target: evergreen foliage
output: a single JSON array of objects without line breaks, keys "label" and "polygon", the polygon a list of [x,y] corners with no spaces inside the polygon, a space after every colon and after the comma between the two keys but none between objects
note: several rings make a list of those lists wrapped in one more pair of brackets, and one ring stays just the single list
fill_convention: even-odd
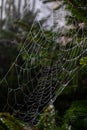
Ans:
[{"label": "evergreen foliage", "polygon": [[24,123],[18,120],[14,117],[8,113],[0,113],[0,130],[29,130],[29,128],[27,127],[25,127]]},{"label": "evergreen foliage", "polygon": [[84,1],[80,0],[64,0],[67,5],[68,5],[67,8],[69,10],[70,10],[73,16],[74,17],[75,17],[78,22],[83,22],[87,23],[87,10],[86,12],[87,6],[87,0],[82,0]]},{"label": "evergreen foliage", "polygon": [[85,100],[83,101],[77,101],[72,103],[71,107],[67,110],[65,115],[64,118],[64,125],[62,126],[63,130],[67,130],[67,127],[71,126],[71,129],[74,130],[86,130],[87,128],[87,101]]},{"label": "evergreen foliage", "polygon": [[[27,47],[26,50],[22,55],[22,61],[28,61],[26,66],[28,67],[37,66],[43,66],[43,68],[55,65],[58,58],[58,57],[62,56],[62,58],[64,54],[60,52],[58,52],[60,46],[56,43],[56,39],[53,39],[52,35],[53,36],[57,37],[61,35],[58,33],[52,32],[52,30],[47,30],[43,29],[45,35],[41,35],[41,42],[35,43],[35,41],[37,42],[39,38],[39,36],[37,35],[39,31],[42,31],[39,29],[39,25],[36,21],[32,30],[31,30],[32,22],[35,18],[37,14],[33,14],[32,12],[28,12],[21,20],[20,18],[16,21],[14,21],[8,25],[9,29],[5,30],[2,28],[0,28],[0,41],[1,39],[12,40],[16,40],[18,44],[18,51],[20,51],[22,47],[29,43],[36,46],[37,48],[35,49],[40,49],[39,53],[39,56],[35,54],[35,52],[30,56],[32,52],[32,48],[29,52]],[[68,108],[70,105],[70,107],[67,111],[66,110],[67,108],[67,102],[66,104],[63,100],[62,107],[64,102],[65,107],[64,113],[66,111],[66,115],[65,113],[63,120],[64,125],[56,127],[55,122],[55,110],[50,111],[48,107],[42,114],[39,121],[38,126],[33,129],[50,130],[60,130],[65,130],[69,129],[69,126],[71,126],[73,130],[86,130],[87,126],[87,102],[85,101],[77,101],[72,104],[68,102]],[[72,41],[68,43],[65,47],[65,49],[67,48],[68,49],[73,47],[73,45],[78,44],[82,42],[87,42],[87,10],[87,0],[82,0],[84,1],[78,0],[65,0],[66,8],[67,9],[71,12],[71,14],[68,18],[67,25],[72,24],[73,22],[74,28],[67,31],[64,35],[67,36],[74,38],[73,37],[78,30],[77,38],[76,36],[76,41]],[[87,56],[83,54],[84,58],[78,59],[79,65],[77,66],[81,67],[80,74],[79,71],[73,81],[62,94],[67,94],[64,96],[69,95],[67,96],[69,99],[69,96],[75,88],[75,92],[77,92],[77,88],[81,82],[84,76],[86,80],[87,74]],[[0,116],[0,129],[3,130],[23,130],[27,129],[23,124],[18,121],[12,116],[6,113],[1,113]],[[71,54],[66,56],[70,59],[74,58],[80,53],[82,49],[87,49],[86,43],[84,48],[79,48],[78,50],[78,47],[72,50]],[[13,84],[17,79],[15,81],[14,73],[12,73],[12,75],[8,77],[11,81],[13,86],[11,87],[15,86]],[[57,75],[56,74],[61,82],[64,77],[65,79],[65,73],[61,73],[61,75]],[[39,67],[36,67],[37,70],[33,69],[31,75],[32,78],[34,74],[34,73],[38,71]],[[27,34],[31,31],[32,31],[32,36]],[[78,82],[79,77],[82,77],[79,84]],[[36,84],[36,80],[33,85],[34,88]],[[24,79],[26,84],[26,74]],[[35,36],[36,35],[36,36],[34,40],[31,38]],[[66,63],[64,67],[65,67],[69,66]],[[35,61],[39,58],[39,62]],[[40,48],[38,47],[41,45],[43,46]],[[4,89],[3,85],[2,87],[2,91]],[[54,0],[50,0],[51,3]],[[78,88],[81,92],[83,88],[81,90]],[[20,97],[22,96],[18,95],[16,95]],[[31,66],[30,62],[31,63],[33,64]],[[70,67],[73,68],[73,65]],[[49,1],[45,1],[43,2],[47,2]],[[8,22],[9,24],[9,20],[8,18]],[[43,21],[41,21],[42,23],[43,25]],[[50,78],[50,74],[49,77],[47,78]],[[77,52],[77,53],[74,52],[78,51]],[[56,69],[54,68],[53,68],[51,69]]]}]

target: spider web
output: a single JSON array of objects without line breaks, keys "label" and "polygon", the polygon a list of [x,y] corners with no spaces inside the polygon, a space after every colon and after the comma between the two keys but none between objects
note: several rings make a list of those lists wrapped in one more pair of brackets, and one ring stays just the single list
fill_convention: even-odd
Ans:
[{"label": "spider web", "polygon": [[[83,40],[82,39],[80,43],[78,43],[77,38],[78,32],[79,34],[80,28],[75,34],[70,42],[64,45],[61,43],[56,42],[56,37],[55,33],[50,34],[50,35],[46,34],[40,22],[35,18],[35,19],[32,24],[31,28],[28,34],[26,39],[20,48],[19,53],[6,74],[5,75],[0,82],[0,87],[3,88],[3,86],[6,86],[5,90],[4,95],[2,93],[2,97],[4,100],[2,104],[4,104],[0,107],[0,111],[7,111],[11,113],[20,119],[31,124],[31,125],[35,125],[38,120],[38,118],[43,109],[47,106],[51,104],[55,101],[57,97],[71,81],[75,75],[76,71],[79,69],[78,64],[79,59],[85,54],[87,50],[86,47],[86,40],[84,37],[84,35],[82,36]],[[8,78],[12,71],[15,76],[16,77],[14,86],[11,85],[11,80],[10,82]],[[36,21],[38,21],[38,31],[36,34],[34,29]],[[23,61],[20,65],[19,61],[21,55],[24,59]],[[56,51],[56,58],[54,61],[54,55]],[[43,42],[43,37],[45,38],[44,43]],[[47,53],[46,57],[43,53]],[[30,37],[29,42],[27,39]],[[59,37],[61,37],[61,33]],[[74,43],[73,45],[71,44]],[[51,46],[49,45],[52,44]]]}]

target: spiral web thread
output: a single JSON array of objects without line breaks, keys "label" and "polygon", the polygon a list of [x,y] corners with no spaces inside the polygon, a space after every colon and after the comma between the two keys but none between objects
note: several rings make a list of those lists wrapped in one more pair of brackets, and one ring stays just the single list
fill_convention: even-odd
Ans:
[{"label": "spiral web thread", "polygon": [[[38,20],[39,29],[37,34],[34,33],[33,29],[35,24],[36,18],[35,19],[25,41],[21,47],[18,55],[6,74],[0,82],[0,88],[4,84],[6,87],[6,91],[3,104],[0,111],[8,111],[20,119],[33,125],[37,122],[41,112],[46,106],[55,101],[57,97],[74,77],[75,73],[78,69],[77,61],[85,54],[87,50],[86,47],[86,40],[83,34],[82,39],[83,39],[79,44],[77,40],[76,41],[80,28],[73,36],[72,41],[68,46],[61,43],[58,44],[57,42],[52,45],[51,51],[48,59],[44,56],[43,60],[41,56],[41,52],[43,49],[46,53],[48,51],[47,49],[49,45],[46,44],[55,41],[55,37],[54,33],[47,36],[44,30],[39,21]],[[14,86],[12,87],[9,81],[8,77],[12,70],[14,70],[14,73],[16,77],[16,82]],[[28,58],[25,58],[24,62],[21,64],[18,63],[19,57],[24,55]],[[58,54],[56,60],[54,61],[53,57],[52,57],[55,52],[55,50]],[[27,42],[28,37],[31,37],[31,40]],[[45,37],[45,41],[43,45],[43,36]],[[71,47],[72,43],[74,43],[73,46],[72,45]],[[35,65],[32,64],[35,63]]]}]

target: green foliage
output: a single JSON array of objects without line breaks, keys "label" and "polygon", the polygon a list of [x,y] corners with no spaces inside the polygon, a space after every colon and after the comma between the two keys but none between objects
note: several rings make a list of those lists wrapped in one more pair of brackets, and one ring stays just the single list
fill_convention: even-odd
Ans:
[{"label": "green foliage", "polygon": [[53,130],[65,130],[69,129],[70,126],[72,130],[86,130],[87,126],[87,101],[85,100],[77,100],[79,101],[74,101],[71,106],[70,106],[68,110],[66,110],[64,117],[62,119],[62,124],[60,125],[57,124],[56,126],[55,121],[56,114],[53,110],[48,107],[43,113],[40,118],[37,128],[39,129],[37,130],[50,130],[48,129]]},{"label": "green foliage", "polygon": [[87,57],[83,57],[80,61],[80,65],[83,67],[87,66]]},{"label": "green foliage", "polygon": [[21,122],[14,117],[8,113],[0,113],[0,130],[28,130],[30,129],[26,127],[23,122]]},{"label": "green foliage", "polygon": [[39,120],[38,127],[40,130],[50,130],[48,129],[53,130],[54,130],[56,126],[55,123],[55,118],[56,114],[53,106],[51,105],[49,105],[41,115]]},{"label": "green foliage", "polygon": [[82,58],[81,58],[80,62],[81,68],[80,73],[81,71],[81,75],[86,78],[87,74],[87,57],[86,56]]},{"label": "green foliage", "polygon": [[65,128],[71,126],[72,130],[81,130],[79,129],[84,130],[86,130],[87,126],[87,101],[85,100],[83,101],[79,101],[73,102],[73,103],[69,109],[67,110],[63,120],[64,120],[64,125],[62,126],[63,130],[67,130],[67,128]]},{"label": "green foliage", "polygon": [[[71,15],[69,15],[66,17],[67,21],[67,25],[73,25],[73,28],[72,28],[66,32],[66,36],[72,37],[72,43],[70,44],[74,45],[78,45],[77,46],[73,51],[71,57],[74,55],[74,51],[76,55],[77,52],[77,58],[79,53],[80,55],[80,56],[77,62],[78,62],[77,65],[79,66],[80,70],[80,72],[78,76],[77,76],[79,80],[81,76],[82,78],[85,77],[86,79],[87,73],[87,67],[86,60],[87,60],[86,56],[87,40],[87,10],[86,12],[87,6],[87,0],[86,1],[84,0],[83,1],[79,0],[64,0],[64,1],[66,5],[66,9],[71,12]],[[79,45],[82,44],[81,46]],[[76,48],[76,52],[75,50]],[[81,64],[78,64],[79,63]]]},{"label": "green foliage", "polygon": [[80,0],[76,1],[78,0],[64,0],[67,5],[68,5],[67,8],[69,10],[70,10],[74,17],[79,21],[87,23],[87,10],[86,12],[87,4],[87,0],[82,0],[84,1]]},{"label": "green foliage", "polygon": [[[15,25],[22,29],[24,33],[23,32],[23,36],[19,34],[19,38],[21,42],[21,43],[18,48],[23,51],[22,55],[23,59],[29,61],[30,65],[30,66],[34,66],[35,65],[40,64],[44,66],[49,66],[56,62],[56,59],[58,59],[58,46],[56,42],[56,36],[57,38],[59,34],[60,36],[60,34],[56,32],[52,32],[51,30],[45,30],[44,28],[42,32],[42,30],[37,22],[33,25],[32,29],[31,30],[30,25],[26,24],[28,23],[23,21],[17,21],[19,22],[15,22]],[[36,50],[35,52],[34,50],[32,54],[32,50],[35,45],[35,49],[38,50],[38,56]],[[32,44],[32,48],[31,46]],[[54,38],[55,36],[55,39]],[[23,50],[24,49],[26,50]]]},{"label": "green foliage", "polygon": [[[20,42],[18,49],[22,52],[22,58],[24,61],[28,61],[26,63],[26,68],[29,67],[40,65],[48,67],[56,64],[56,60],[57,61],[59,56],[62,55],[62,56],[65,54],[68,60],[69,59],[73,59],[77,56],[78,56],[82,49],[77,47],[74,49],[69,53],[59,52],[59,47],[57,43],[55,42],[56,40],[57,39],[53,37],[57,37],[61,34],[53,32],[50,30],[42,30],[39,26],[37,22],[35,22],[35,25],[34,25],[31,30],[32,22],[34,20],[35,16],[31,15],[32,16],[32,20],[29,19],[30,21],[27,21],[28,19],[25,15],[25,19],[14,22],[14,26],[15,32],[11,30],[10,31],[0,30],[0,37],[1,39],[5,38],[6,39],[15,40],[15,38],[19,44]],[[48,107],[41,116],[37,127],[41,130],[66,130],[66,126],[72,125],[73,129],[73,130],[76,129],[76,130],[81,127],[85,129],[87,125],[87,106],[86,108],[87,103],[86,100],[83,104],[83,102],[79,102],[73,103],[71,107],[67,111],[64,117],[64,124],[62,127],[62,128],[56,126],[55,123],[55,114],[56,114],[53,108],[50,108]],[[87,1],[83,1],[79,0],[80,1],[73,0],[73,4],[72,2],[68,2],[68,6],[67,8],[71,11],[73,15],[70,17],[69,22],[73,22],[77,26],[78,23],[83,22],[87,23],[86,16],[87,18],[87,13],[84,7],[86,7],[83,5],[86,5]],[[6,113],[1,113],[0,116],[0,129],[3,130],[25,130],[25,126],[20,122],[18,121],[12,116]],[[82,67],[83,68],[82,71],[82,73],[84,68],[84,73],[85,73],[87,69],[87,57],[85,57],[80,60],[80,64]],[[81,42],[84,38],[83,36],[82,38],[82,28],[79,32],[75,42],[77,43]],[[73,36],[76,32],[78,29],[78,27],[68,31],[66,35],[70,36],[74,37]],[[60,75],[56,75],[61,82],[63,78],[65,80],[66,71],[62,71]],[[13,75],[14,75],[14,70],[12,70],[11,78],[10,79],[12,83],[11,87],[12,86],[13,88],[14,81],[16,81]],[[34,50],[32,54],[32,47],[34,48],[35,47],[38,51],[38,56],[37,54]],[[21,92],[18,92],[17,98],[18,96],[20,101],[21,98],[22,100]],[[73,88],[71,89],[69,88],[66,93],[70,93],[71,92]],[[67,43],[65,50],[67,48],[68,50],[71,46],[70,44],[69,48]],[[67,63],[63,65],[65,66],[63,67],[68,68],[68,64]],[[71,66],[71,70],[72,69],[75,67],[73,63]],[[85,37],[87,34],[87,30],[85,27]],[[25,75],[24,81],[26,84],[26,73]],[[5,91],[3,86],[0,88]],[[10,95],[9,97],[10,99],[8,100],[12,100]],[[83,126],[80,126],[81,123],[83,123]],[[31,85],[29,88],[32,90]],[[73,17],[75,20],[76,21],[73,21]],[[36,71],[32,73],[36,73]],[[51,76],[47,77],[50,78],[50,77]],[[34,85],[36,85],[35,82]],[[13,93],[10,94],[13,95]],[[51,1],[53,0],[49,0]],[[17,36],[16,34],[17,32]],[[78,48],[78,52],[77,50]],[[13,76],[13,80],[12,78]]]},{"label": "green foliage", "polygon": [[78,43],[87,38],[87,10],[86,12],[87,5],[86,7],[87,3],[87,0],[86,1],[84,0],[85,1],[77,0],[79,1],[73,0],[64,0],[64,1],[66,5],[66,9],[69,11],[70,11],[71,14],[67,16],[66,15],[67,24],[70,24],[68,25],[72,24],[74,27],[68,31],[67,35],[71,36],[69,37],[74,37],[76,34],[77,37],[76,38],[77,40],[75,42],[79,41],[78,42]]},{"label": "green foliage", "polygon": [[0,39],[4,39],[11,40],[15,38],[15,36],[14,32],[8,31],[4,29],[0,29]]}]

